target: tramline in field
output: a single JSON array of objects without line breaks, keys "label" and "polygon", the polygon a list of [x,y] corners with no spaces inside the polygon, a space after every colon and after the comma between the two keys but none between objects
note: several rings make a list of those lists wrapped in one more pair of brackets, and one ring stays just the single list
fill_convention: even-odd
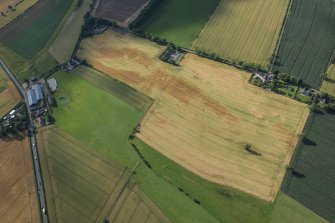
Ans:
[{"label": "tramline in field", "polygon": [[255,63],[265,67],[270,63],[274,52],[289,4],[289,0],[277,0],[269,1],[265,0],[255,1],[246,1],[222,0],[207,24],[201,32],[199,36],[192,45],[194,49],[203,50],[210,54],[214,53],[219,56],[232,61],[241,61],[251,63]]}]

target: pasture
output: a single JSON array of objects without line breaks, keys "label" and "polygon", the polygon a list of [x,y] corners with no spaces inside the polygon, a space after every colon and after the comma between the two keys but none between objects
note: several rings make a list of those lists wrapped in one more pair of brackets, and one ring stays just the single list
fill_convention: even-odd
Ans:
[{"label": "pasture", "polygon": [[14,107],[21,99],[21,97],[18,91],[13,83],[8,77],[4,70],[0,66],[0,117],[1,117],[10,111],[10,109]]},{"label": "pasture", "polygon": [[335,165],[334,161],[335,157],[335,151],[334,147],[335,139],[335,116],[327,114],[311,114],[304,131],[307,140],[301,142],[297,149],[290,167],[293,168],[288,173],[283,184],[282,190],[291,197],[328,221],[333,222],[335,221],[335,201],[334,199],[335,193],[333,189],[335,185],[334,180],[335,175],[334,171]]},{"label": "pasture", "polygon": [[211,15],[214,11],[218,4],[219,4],[220,0],[193,1],[194,0],[163,0],[165,1],[160,1],[157,7],[148,17],[140,27],[143,31],[154,34],[166,39],[171,42],[175,43],[177,45],[185,47],[190,48],[193,42],[197,37],[201,30],[205,25]]},{"label": "pasture", "polygon": [[98,0],[98,2],[94,11],[93,15],[97,17],[102,17],[116,22],[120,25],[124,27],[128,27],[129,24],[137,18],[137,17],[143,9],[149,2],[150,0],[115,0]]},{"label": "pasture", "polygon": [[274,206],[272,210],[271,215],[268,221],[270,223],[295,223],[299,222],[308,223],[326,223],[327,221],[323,219],[302,205],[285,194],[281,192],[277,196]]},{"label": "pasture", "polygon": [[[164,49],[146,40],[127,35],[121,36],[110,31],[102,35],[84,40],[78,53],[79,58],[86,60],[97,69],[111,76],[128,84],[143,93],[153,98],[155,102],[141,122],[141,130],[137,136],[147,144],[164,155],[191,171],[213,182],[233,187],[240,190],[270,201],[274,199],[284,176],[286,166],[289,162],[297,141],[297,137],[302,131],[309,112],[306,105],[273,93],[267,92],[249,84],[250,74],[238,70],[231,67],[192,55],[187,55],[178,68],[160,61],[158,57]],[[250,153],[244,149],[245,144],[250,144],[261,155],[257,156]]]},{"label": "pasture", "polygon": [[[116,82],[112,79],[103,79],[104,82],[110,82],[111,90],[107,90],[108,83],[101,87],[97,87],[97,83],[95,79],[87,81],[83,78],[79,77],[78,70],[75,70],[70,73],[58,72],[52,76],[57,79],[59,86],[59,90],[55,96],[57,100],[58,106],[54,111],[54,115],[57,128],[79,141],[92,152],[131,168],[137,163],[140,159],[127,140],[134,127],[140,122],[144,114],[140,109],[129,104],[132,101],[136,102],[135,106],[139,105],[138,101],[133,100],[134,93],[126,91],[135,91],[119,82]],[[160,178],[142,163],[136,170],[136,174],[134,177],[135,182],[145,193],[164,213],[173,222],[179,221],[192,223],[196,221],[205,222],[217,222],[213,216],[207,212],[207,210],[196,204],[190,199],[179,192],[177,188]],[[120,89],[123,92],[122,97],[109,93]],[[99,72],[95,71],[91,76],[95,76]],[[80,68],[79,70],[85,71],[85,68]],[[124,98],[130,96],[128,100]]]},{"label": "pasture", "polygon": [[[0,28],[4,27],[6,25],[11,22],[17,17],[19,16],[39,1],[40,0],[2,0],[0,4],[0,13],[2,13],[2,15],[0,17]],[[11,9],[8,8],[11,7]]]},{"label": "pasture", "polygon": [[[155,220],[151,222],[169,222],[164,220],[167,219],[148,198],[128,182],[132,174],[127,168],[100,157],[93,153],[78,141],[61,131],[54,128],[55,129],[41,130],[39,137],[39,142],[41,146],[40,156],[42,161],[43,175],[45,183],[50,221],[55,222],[102,222],[107,218],[113,219],[113,222],[131,222],[131,216],[144,220],[138,222],[150,222],[146,220],[149,216]],[[119,206],[123,209],[118,211]]]},{"label": "pasture", "polygon": [[93,0],[84,0],[80,7],[76,7],[58,34],[56,38],[50,46],[49,49],[49,53],[56,59],[58,63],[63,63],[67,61],[71,56],[79,37],[81,30],[81,28],[84,22],[84,16],[90,9],[90,4],[92,4]]},{"label": "pasture", "polygon": [[335,97],[335,64],[330,64],[330,65],[327,70],[327,76],[328,80],[324,80],[323,82],[320,90],[327,93],[332,96]]},{"label": "pasture", "polygon": [[287,24],[284,30],[284,34],[282,40],[275,63],[275,69],[294,76],[298,79],[303,79],[306,84],[318,89],[321,83],[321,74],[325,72],[331,56],[335,47],[335,3],[331,0],[294,0],[291,11],[289,15]]},{"label": "pasture", "polygon": [[235,60],[258,64],[264,67],[269,64],[271,56],[274,52],[275,48],[285,16],[289,4],[289,0],[279,0],[269,1],[265,0],[257,1],[246,1],[222,0],[207,24],[201,32],[199,36],[192,45],[194,49],[203,50],[210,53],[214,53],[219,56],[233,61]]},{"label": "pasture", "polygon": [[0,214],[0,222],[34,223],[39,221],[39,210],[37,202],[37,197],[35,189],[35,185],[28,139],[13,139],[6,141],[0,139]]}]

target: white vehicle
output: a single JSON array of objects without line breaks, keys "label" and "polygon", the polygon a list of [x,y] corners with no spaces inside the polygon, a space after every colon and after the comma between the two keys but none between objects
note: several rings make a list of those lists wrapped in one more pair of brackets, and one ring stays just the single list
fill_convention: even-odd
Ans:
[{"label": "white vehicle", "polygon": [[45,214],[46,212],[46,210],[44,206],[42,209],[42,213]]}]

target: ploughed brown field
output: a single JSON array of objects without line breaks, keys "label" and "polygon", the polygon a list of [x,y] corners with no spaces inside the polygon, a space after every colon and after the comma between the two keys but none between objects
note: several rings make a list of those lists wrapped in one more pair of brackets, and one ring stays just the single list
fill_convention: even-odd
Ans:
[{"label": "ploughed brown field", "polygon": [[34,175],[33,175],[31,155],[27,138],[21,141],[15,140],[4,141],[0,139],[0,223],[5,222],[32,223],[39,222],[39,213],[35,188]]},{"label": "ploughed brown field", "polygon": [[150,0],[99,0],[99,1],[94,12],[94,16],[110,19],[124,26],[128,26],[139,14],[140,12],[145,6],[149,1]]},{"label": "ploughed brown field", "polygon": [[[274,200],[283,178],[286,167],[290,160],[296,144],[298,136],[302,131],[308,115],[309,111],[306,105],[290,99],[264,90],[249,84],[250,74],[222,64],[190,54],[188,54],[178,67],[167,64],[158,59],[164,48],[146,40],[137,38],[131,35],[120,35],[109,31],[105,34],[84,40],[78,54],[81,59],[85,59],[97,69],[111,76],[124,82],[156,100],[142,122],[139,138],[156,150],[190,170],[211,181],[233,187],[267,200]],[[245,148],[245,144],[250,144],[259,155],[248,152]]]}]

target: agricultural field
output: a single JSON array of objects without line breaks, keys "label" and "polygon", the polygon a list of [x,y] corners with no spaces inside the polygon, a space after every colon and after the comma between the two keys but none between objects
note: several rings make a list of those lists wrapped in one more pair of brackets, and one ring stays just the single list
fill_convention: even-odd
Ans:
[{"label": "agricultural field", "polygon": [[35,185],[28,139],[13,139],[8,141],[0,140],[0,214],[0,222],[34,223],[39,221],[39,213],[37,201],[37,197],[35,189]]},{"label": "agricultural field", "polygon": [[135,20],[140,13],[150,1],[150,0],[115,0],[98,0],[98,2],[93,14],[97,17],[102,17],[116,22],[120,25],[124,27],[128,27],[128,26],[131,22]]},{"label": "agricultural field", "polygon": [[[92,152],[98,154],[103,157],[126,166],[130,169],[134,167],[137,162],[141,160],[127,140],[134,127],[140,122],[144,114],[137,105],[142,104],[132,99],[135,92],[130,93],[131,89],[120,82],[116,82],[112,79],[100,79],[105,82],[110,81],[110,90],[105,89],[108,85],[101,87],[97,87],[97,79],[92,79],[88,81],[78,75],[86,68],[80,67],[70,73],[60,71],[52,76],[56,79],[59,85],[59,89],[55,96],[58,106],[54,111],[53,115],[56,120],[56,127],[63,132],[79,141]],[[138,186],[164,213],[173,222],[179,221],[188,223],[199,222],[219,222],[207,210],[179,192],[178,189],[159,177],[143,164],[140,164],[135,173],[134,180]],[[121,98],[117,93],[116,96],[109,93],[114,91],[124,92]],[[135,102],[134,106],[130,105],[131,100]],[[92,75],[93,76],[99,72],[95,71]],[[128,100],[124,98],[130,96]]]},{"label": "agricultural field", "polygon": [[19,16],[39,1],[40,0],[2,0],[0,4],[0,14],[1,12],[0,21],[0,28],[1,28],[13,21],[15,18]]},{"label": "agricultural field", "polygon": [[218,4],[219,4],[220,0],[193,1],[194,0],[170,0],[168,1],[161,1],[140,27],[143,31],[154,34],[166,39],[171,42],[175,43],[177,45],[185,47],[190,48],[192,44],[197,37],[201,30],[205,25],[214,11]]},{"label": "agricultural field", "polygon": [[15,52],[27,59],[30,59],[46,45],[57,28],[57,27],[68,11],[74,0],[61,0],[57,1],[47,0],[41,0],[34,8],[34,10],[32,10],[27,13],[18,20],[14,22],[11,26],[4,30],[0,36],[0,41],[3,43]]},{"label": "agricultural field", "polygon": [[91,68],[85,67],[80,67],[73,71],[74,75],[75,74],[89,82],[93,85],[117,97],[123,101],[127,103],[138,110],[144,113],[149,109],[153,102],[153,100],[145,95],[138,92],[127,85],[100,72]]},{"label": "agricultural field", "polygon": [[91,152],[86,147],[76,140],[58,129],[41,130],[39,136],[39,140],[42,150],[40,157],[43,162],[42,165],[48,205],[49,214],[51,222],[103,222],[106,218],[111,220],[111,222],[132,222],[133,217],[142,222],[169,222],[164,215],[157,208],[134,184],[130,182],[132,174],[128,169],[110,161],[102,158]]},{"label": "agricultural field", "polygon": [[279,0],[269,1],[265,0],[257,1],[246,1],[222,0],[207,24],[201,32],[199,36],[192,45],[194,49],[203,50],[210,53],[214,53],[219,56],[231,60],[235,60],[258,64],[264,67],[268,65],[276,46],[289,4],[289,0]]},{"label": "agricultural field", "polygon": [[[234,68],[192,55],[186,55],[179,68],[160,61],[158,57],[165,49],[148,41],[128,35],[120,35],[110,31],[102,35],[84,40],[78,53],[79,58],[86,60],[95,68],[111,76],[128,84],[143,93],[153,98],[155,102],[142,121],[140,132],[137,137],[156,150],[186,168],[210,181],[220,184],[227,185],[269,201],[274,200],[297,141],[297,137],[302,131],[309,112],[306,105],[273,93],[269,93],[249,84],[250,74],[238,70]],[[256,151],[258,155],[249,152],[243,147],[249,143]]]},{"label": "agricultural field", "polygon": [[335,175],[334,171],[335,165],[334,161],[335,157],[335,151],[334,147],[335,139],[335,116],[328,114],[311,114],[304,131],[305,139],[299,145],[292,161],[291,168],[286,177],[283,185],[282,190],[294,199],[325,219],[331,222],[335,222],[335,202],[334,198],[335,194],[333,189],[335,185],[334,180]]},{"label": "agricultural field", "polygon": [[64,25],[54,41],[51,45],[49,49],[49,53],[57,60],[57,62],[61,64],[66,62],[71,56],[79,37],[81,30],[81,28],[84,22],[84,15],[90,10],[90,6],[93,2],[93,0],[84,0],[80,7],[76,7]]},{"label": "agricultural field", "polygon": [[315,88],[319,88],[321,83],[321,74],[325,72],[331,56],[335,47],[335,28],[335,2],[331,0],[295,0],[293,3],[284,32],[280,47],[277,56],[275,64],[275,69],[294,76],[298,79],[303,79],[305,83]]},{"label": "agricultural field", "polygon": [[57,63],[47,51],[47,50],[59,31],[74,7],[76,6],[76,1],[72,0],[61,0],[57,1],[49,0],[39,0],[29,11],[25,13],[0,32],[0,52],[1,56],[8,66],[16,75],[18,79],[22,81],[32,76],[45,72],[54,67]]},{"label": "agricultural field", "polygon": [[327,70],[327,76],[328,80],[324,80],[323,82],[320,90],[327,93],[332,96],[335,97],[335,64],[330,64],[330,65]]},{"label": "agricultural field", "polygon": [[21,99],[21,97],[18,91],[12,81],[10,80],[5,72],[1,66],[0,69],[0,117],[1,117],[9,112],[11,108],[13,108]]},{"label": "agricultural field", "polygon": [[281,192],[280,192],[277,197],[270,217],[268,222],[271,223],[295,223],[299,222],[308,223],[326,223],[327,221],[323,219],[302,205],[285,194]]}]

